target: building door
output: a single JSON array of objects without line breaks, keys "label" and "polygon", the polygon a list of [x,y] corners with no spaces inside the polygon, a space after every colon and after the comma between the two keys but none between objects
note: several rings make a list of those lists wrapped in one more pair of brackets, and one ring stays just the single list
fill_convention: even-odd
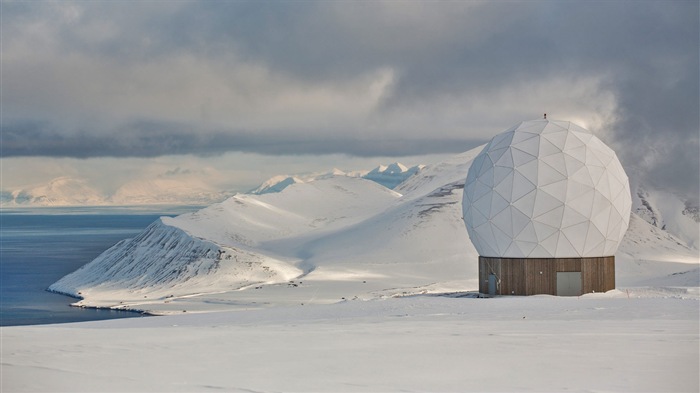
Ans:
[{"label": "building door", "polygon": [[556,272],[557,296],[578,296],[582,294],[582,285],[581,272]]},{"label": "building door", "polygon": [[497,279],[495,275],[493,274],[489,274],[488,279],[488,294],[493,296],[496,295],[497,287]]}]

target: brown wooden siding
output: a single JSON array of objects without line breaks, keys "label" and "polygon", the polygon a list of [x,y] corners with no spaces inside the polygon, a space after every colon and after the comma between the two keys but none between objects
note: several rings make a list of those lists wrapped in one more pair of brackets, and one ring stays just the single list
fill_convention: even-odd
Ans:
[{"label": "brown wooden siding", "polygon": [[582,258],[509,258],[479,257],[479,292],[488,294],[488,274],[494,274],[497,278],[498,282],[496,295],[526,295],[545,294],[556,295],[556,272],[581,272],[582,282],[582,293],[604,292],[615,288],[615,271],[614,256],[608,257]]}]

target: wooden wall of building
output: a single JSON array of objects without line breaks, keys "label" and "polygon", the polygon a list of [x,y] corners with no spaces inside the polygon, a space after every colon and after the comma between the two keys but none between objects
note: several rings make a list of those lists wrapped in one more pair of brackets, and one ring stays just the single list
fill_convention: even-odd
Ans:
[{"label": "wooden wall of building", "polygon": [[615,288],[615,273],[614,256],[607,257],[583,258],[509,258],[479,257],[479,292],[489,294],[488,281],[489,274],[494,274],[498,281],[496,294],[503,295],[525,295],[544,294],[557,295],[557,272],[581,272],[582,286],[582,293],[604,292]]}]

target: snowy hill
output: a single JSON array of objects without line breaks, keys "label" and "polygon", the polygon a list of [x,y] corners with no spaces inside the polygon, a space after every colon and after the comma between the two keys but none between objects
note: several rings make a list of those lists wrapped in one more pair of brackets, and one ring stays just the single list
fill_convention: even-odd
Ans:
[{"label": "snowy hill", "polygon": [[[172,313],[291,304],[332,303],[348,299],[368,299],[434,292],[476,290],[477,253],[469,241],[461,215],[462,188],[471,161],[482,148],[477,148],[421,170],[392,190],[366,179],[348,176],[343,173],[327,174],[287,185],[278,192],[238,195],[194,213],[159,220],[134,239],[122,241],[87,265],[52,285],[51,290],[84,298],[79,305],[148,310],[155,313]],[[618,285],[648,285],[657,281],[667,285],[698,286],[698,251],[682,240],[634,215],[630,227],[617,255]]]}]

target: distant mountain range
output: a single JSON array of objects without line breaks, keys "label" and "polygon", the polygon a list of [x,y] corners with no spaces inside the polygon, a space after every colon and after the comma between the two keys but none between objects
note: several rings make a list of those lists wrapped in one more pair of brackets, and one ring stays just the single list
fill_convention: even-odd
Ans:
[{"label": "distant mountain range", "polygon": [[132,181],[123,185],[110,195],[106,195],[90,185],[86,180],[67,177],[60,177],[52,180],[48,184],[9,191],[0,191],[0,202],[3,207],[38,207],[61,206],[97,206],[128,205],[160,205],[164,204],[183,205],[206,205],[223,200],[233,193],[219,191],[197,179],[189,179],[185,182],[176,179],[160,178]]},{"label": "distant mountain range", "polygon": [[[7,191],[0,191],[0,204],[4,207],[82,206],[143,205],[157,205],[161,204],[178,205],[207,205],[222,201],[235,193],[218,190],[195,176],[189,176],[186,180],[162,177],[145,180],[137,180],[128,182],[109,195],[102,193],[83,179],[67,177],[56,178],[45,184]],[[411,176],[419,172],[423,165],[408,168],[398,162],[385,166],[381,165],[369,171],[360,171],[346,172],[336,169],[319,174],[307,175],[287,175],[275,176],[249,192],[256,195],[279,192],[292,184],[308,182],[331,176],[361,177],[372,180],[389,188],[393,188]]]}]

